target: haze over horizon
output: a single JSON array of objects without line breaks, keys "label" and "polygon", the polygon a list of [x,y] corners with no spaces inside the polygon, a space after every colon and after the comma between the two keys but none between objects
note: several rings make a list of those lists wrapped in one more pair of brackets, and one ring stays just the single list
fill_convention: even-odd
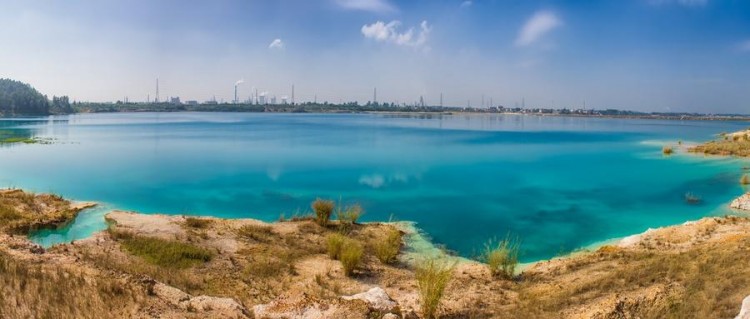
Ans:
[{"label": "haze over horizon", "polygon": [[75,101],[145,100],[148,94],[154,99],[154,79],[160,78],[160,97],[179,96],[183,100],[233,99],[235,81],[244,80],[238,87],[240,100],[247,99],[255,89],[280,97],[290,95],[294,83],[296,101],[370,101],[377,86],[379,102],[415,103],[423,95],[427,104],[436,105],[442,92],[447,106],[480,106],[483,94],[486,102],[512,107],[524,99],[527,107],[581,107],[585,99],[588,108],[612,108],[660,112],[750,113],[750,2],[735,0],[521,1],[480,0],[432,1],[375,0],[253,1],[230,0],[209,2],[159,1],[38,1],[0,0],[0,18],[6,26],[0,29],[0,77],[24,81],[48,95],[68,95]]}]

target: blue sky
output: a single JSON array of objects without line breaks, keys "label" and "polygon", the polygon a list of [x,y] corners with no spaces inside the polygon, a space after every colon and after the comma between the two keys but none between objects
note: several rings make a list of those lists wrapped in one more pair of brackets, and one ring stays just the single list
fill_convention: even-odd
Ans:
[{"label": "blue sky", "polygon": [[437,104],[442,92],[446,105],[481,106],[481,99],[511,107],[525,99],[527,106],[580,107],[585,99],[587,107],[657,111],[750,112],[750,0],[624,0],[578,1],[480,0],[468,1],[388,0],[164,1],[160,0],[48,1],[0,0],[0,76],[26,81],[49,95],[69,95],[75,100],[108,101],[125,98],[138,102],[153,94],[155,78],[160,77],[161,97],[180,96],[183,100],[232,99],[234,82],[245,79],[238,89],[243,100],[255,90],[280,98],[289,95],[294,82],[297,101],[369,101],[376,86],[379,101],[414,103],[422,95],[429,104]]}]

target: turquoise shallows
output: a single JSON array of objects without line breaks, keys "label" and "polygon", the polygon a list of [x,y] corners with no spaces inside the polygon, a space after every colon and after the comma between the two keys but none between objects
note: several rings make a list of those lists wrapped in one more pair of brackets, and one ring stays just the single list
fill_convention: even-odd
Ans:
[{"label": "turquoise shallows", "polygon": [[[603,240],[642,232],[648,228],[681,223],[708,215],[726,213],[723,205],[744,191],[738,181],[748,161],[681,154],[665,157],[660,153],[663,145],[709,140],[720,132],[744,129],[748,124],[733,122],[669,121],[494,115],[279,114],[220,113],[125,113],[117,114],[88,114],[30,119],[0,120],[0,128],[51,140],[55,144],[19,144],[0,146],[0,186],[56,193],[72,199],[102,202],[105,207],[83,213],[73,224],[60,230],[38,232],[32,238],[46,245],[78,239],[104,227],[103,214],[110,208],[150,213],[205,215],[230,218],[255,218],[270,221],[308,211],[309,203],[317,197],[361,203],[367,211],[364,220],[383,221],[391,219],[415,221],[434,241],[465,256],[473,256],[486,240],[512,234],[522,238],[523,262],[543,259]],[[699,205],[688,205],[683,198],[689,192],[703,198]]]}]

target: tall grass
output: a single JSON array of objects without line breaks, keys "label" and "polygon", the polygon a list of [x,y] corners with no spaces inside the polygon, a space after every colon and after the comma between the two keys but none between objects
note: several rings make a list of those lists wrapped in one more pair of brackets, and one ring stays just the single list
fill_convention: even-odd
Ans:
[{"label": "tall grass", "polygon": [[347,208],[337,210],[337,218],[339,221],[339,228],[341,232],[345,233],[349,233],[357,222],[360,217],[365,213],[362,208],[359,204],[356,204],[345,207]]},{"label": "tall grass", "polygon": [[507,234],[506,238],[500,241],[491,240],[486,243],[480,260],[488,264],[489,269],[493,277],[500,277],[508,279],[513,277],[519,261],[518,259],[520,246],[520,242],[515,238]]},{"label": "tall grass", "polygon": [[334,202],[330,200],[325,200],[318,198],[311,204],[311,208],[312,208],[315,214],[315,220],[319,225],[323,226],[327,226],[330,220],[332,214],[334,210],[335,206]]},{"label": "tall grass", "polygon": [[417,266],[415,273],[418,284],[421,306],[421,310],[424,318],[429,319],[435,318],[446,288],[452,278],[455,264],[444,260],[432,258],[421,261]]},{"label": "tall grass", "polygon": [[354,240],[349,239],[345,241],[344,240],[341,250],[339,258],[343,268],[346,276],[352,276],[361,263],[364,252],[362,245],[358,242]]},{"label": "tall grass", "polygon": [[375,255],[382,263],[386,264],[390,264],[396,261],[396,257],[397,257],[400,251],[402,243],[402,235],[400,231],[392,228],[388,231],[387,236],[385,240],[377,240],[373,245],[373,251]]},{"label": "tall grass", "polygon": [[347,239],[346,237],[338,233],[334,233],[326,236],[326,243],[327,253],[331,259],[338,260],[341,254],[342,248],[344,243]]}]

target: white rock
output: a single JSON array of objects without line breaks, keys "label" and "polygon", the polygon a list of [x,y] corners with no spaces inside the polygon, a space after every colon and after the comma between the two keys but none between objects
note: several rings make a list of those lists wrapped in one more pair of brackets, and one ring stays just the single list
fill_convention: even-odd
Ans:
[{"label": "white rock", "polygon": [[743,299],[741,307],[739,314],[734,318],[736,319],[750,319],[750,296],[748,296]]},{"label": "white rock", "polygon": [[374,287],[366,292],[361,293],[350,296],[343,296],[342,299],[347,300],[361,300],[366,302],[369,306],[372,309],[385,312],[390,312],[394,310],[398,305],[382,288],[378,287]]},{"label": "white rock", "polygon": [[734,209],[745,210],[750,210],[750,192],[739,197],[731,202],[730,207]]}]

